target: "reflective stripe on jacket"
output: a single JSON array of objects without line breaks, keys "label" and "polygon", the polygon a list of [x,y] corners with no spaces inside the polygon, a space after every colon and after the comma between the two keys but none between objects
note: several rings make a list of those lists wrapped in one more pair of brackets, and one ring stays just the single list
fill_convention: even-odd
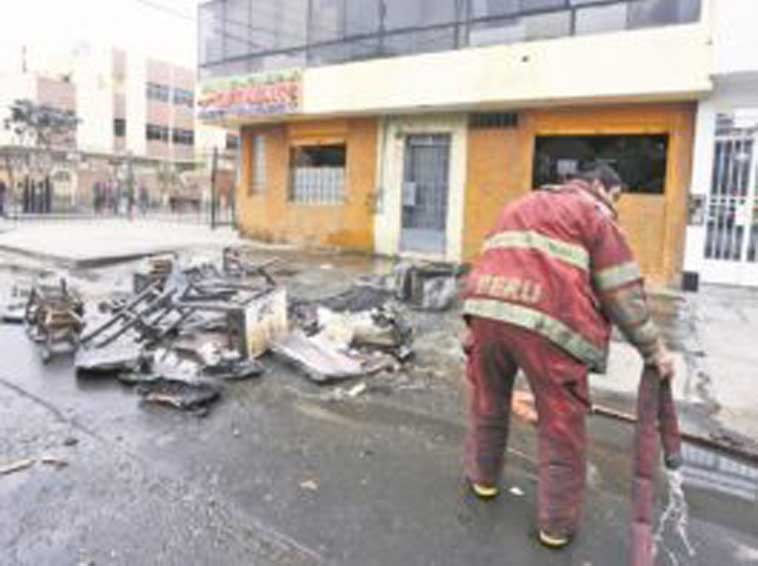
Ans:
[{"label": "reflective stripe on jacket", "polygon": [[467,281],[464,311],[466,315],[498,320],[541,334],[595,371],[605,371],[611,324],[601,308],[603,295],[632,284],[639,284],[642,277],[625,237],[615,221],[615,211],[603,195],[595,194],[587,183],[574,181],[566,185],[533,192],[504,209]]}]

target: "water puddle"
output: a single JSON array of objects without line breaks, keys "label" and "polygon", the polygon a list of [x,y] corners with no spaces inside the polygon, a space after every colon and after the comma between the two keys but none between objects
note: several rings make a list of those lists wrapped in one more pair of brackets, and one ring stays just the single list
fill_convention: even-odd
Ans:
[{"label": "water puddle", "polygon": [[713,450],[685,443],[682,448],[682,454],[685,461],[685,465],[682,470],[685,486],[697,488],[737,498],[749,503],[758,503],[758,466],[731,456],[725,455]]},{"label": "water puddle", "polygon": [[690,541],[688,532],[689,516],[689,508],[684,491],[685,478],[683,470],[666,471],[667,489],[667,504],[660,518],[654,537],[656,555],[662,551],[667,556],[669,563],[673,566],[679,566],[680,562],[674,550],[664,543],[664,536],[667,531],[672,531],[673,537],[668,539],[681,544],[688,558],[693,558],[697,555]]},{"label": "water puddle", "polygon": [[697,554],[689,535],[690,512],[685,489],[694,489],[738,499],[748,504],[755,504],[758,500],[758,467],[740,459],[709,449],[685,443],[682,448],[684,466],[678,471],[667,471],[665,475],[666,505],[660,517],[654,536],[656,555],[661,557],[660,563],[675,566],[683,566],[691,563]]}]

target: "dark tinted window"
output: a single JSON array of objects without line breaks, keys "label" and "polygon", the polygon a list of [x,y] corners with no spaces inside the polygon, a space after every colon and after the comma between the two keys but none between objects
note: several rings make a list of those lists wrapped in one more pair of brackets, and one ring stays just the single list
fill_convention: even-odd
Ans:
[{"label": "dark tinted window", "polygon": [[126,134],[126,119],[114,119],[114,136],[119,137],[124,137]]},{"label": "dark tinted window", "polygon": [[536,141],[533,179],[534,187],[563,182],[571,178],[587,164],[598,161],[606,163],[618,171],[630,193],[663,194],[665,187],[668,141],[668,135],[604,135],[602,136],[560,136],[538,137]]}]

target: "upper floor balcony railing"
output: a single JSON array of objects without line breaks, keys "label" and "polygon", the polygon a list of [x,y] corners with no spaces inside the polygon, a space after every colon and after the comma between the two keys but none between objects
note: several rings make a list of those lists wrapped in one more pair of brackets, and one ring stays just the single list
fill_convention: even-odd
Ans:
[{"label": "upper floor balcony railing", "polygon": [[288,68],[300,68],[406,55],[624,30],[699,22],[702,0],[211,0],[199,6],[199,64],[202,78],[217,77]]}]

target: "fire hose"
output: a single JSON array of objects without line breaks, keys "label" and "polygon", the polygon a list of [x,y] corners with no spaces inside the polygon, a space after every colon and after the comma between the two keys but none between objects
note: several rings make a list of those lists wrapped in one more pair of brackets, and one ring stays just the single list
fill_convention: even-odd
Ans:
[{"label": "fire hose", "polygon": [[631,566],[654,566],[654,554],[653,525],[655,505],[655,473],[658,466],[660,450],[659,441],[663,449],[665,466],[670,470],[676,470],[682,466],[681,441],[677,414],[669,379],[661,379],[655,368],[645,368],[640,380],[637,403],[637,420],[634,445],[635,453],[632,495],[633,510],[632,527],[632,547]]}]

